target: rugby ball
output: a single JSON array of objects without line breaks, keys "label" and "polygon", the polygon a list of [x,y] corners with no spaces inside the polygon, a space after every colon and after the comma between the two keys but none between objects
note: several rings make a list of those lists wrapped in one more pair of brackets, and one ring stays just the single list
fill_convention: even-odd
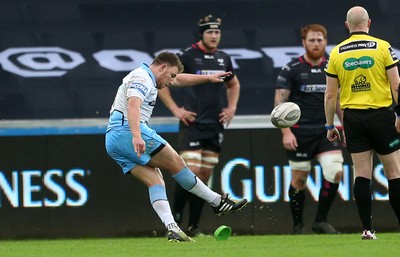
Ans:
[{"label": "rugby ball", "polygon": [[299,107],[296,103],[290,102],[285,102],[276,106],[272,111],[270,115],[271,122],[275,127],[280,128],[286,128],[291,127],[297,123],[300,118],[301,114],[301,111]]}]

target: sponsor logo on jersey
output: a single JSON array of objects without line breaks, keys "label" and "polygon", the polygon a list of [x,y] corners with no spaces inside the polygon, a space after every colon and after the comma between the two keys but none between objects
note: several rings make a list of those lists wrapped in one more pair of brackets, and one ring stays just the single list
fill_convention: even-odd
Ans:
[{"label": "sponsor logo on jersey", "polygon": [[298,152],[297,154],[296,152],[296,157],[308,157],[308,154],[306,153],[302,153]]},{"label": "sponsor logo on jersey", "polygon": [[345,70],[354,70],[358,68],[365,69],[371,68],[374,64],[375,63],[373,59],[374,58],[372,58],[368,56],[362,56],[364,57],[356,58],[349,58],[344,61],[343,66]]},{"label": "sponsor logo on jersey", "polygon": [[204,59],[214,59],[214,56],[212,55],[204,55]]},{"label": "sponsor logo on jersey", "polygon": [[286,83],[287,81],[285,77],[279,75],[277,78],[278,83],[279,82]]},{"label": "sponsor logo on jersey", "polygon": [[282,70],[285,70],[290,71],[291,70],[289,66],[288,65],[284,65],[282,68]]},{"label": "sponsor logo on jersey", "polygon": [[300,91],[308,93],[316,93],[321,92],[319,93],[324,93],[326,89],[326,85],[324,84],[316,84],[312,85],[301,85],[300,90]]},{"label": "sponsor logo on jersey", "polygon": [[129,89],[134,89],[138,90],[141,94],[146,95],[147,91],[148,93],[148,88],[144,86],[145,85],[139,83],[133,82],[129,87]]},{"label": "sponsor logo on jersey", "polygon": [[306,80],[310,77],[309,76],[308,72],[304,72],[300,74],[300,77],[305,80]]},{"label": "sponsor logo on jersey", "polygon": [[194,141],[196,142],[191,142],[188,144],[192,147],[195,146],[199,146],[200,145],[199,141]]},{"label": "sponsor logo on jersey", "polygon": [[196,74],[205,75],[212,75],[218,73],[225,72],[225,70],[200,70],[196,72]]},{"label": "sponsor logo on jersey", "polygon": [[320,68],[311,68],[311,73],[322,73],[322,69]]},{"label": "sponsor logo on jersey", "polygon": [[395,139],[395,140],[389,143],[389,147],[392,148],[400,144],[400,139]]},{"label": "sponsor logo on jersey", "polygon": [[146,80],[142,77],[138,76],[131,76],[133,77],[129,80],[134,81],[137,83],[143,83],[141,84],[145,83]]},{"label": "sponsor logo on jersey", "polygon": [[366,76],[362,75],[358,75],[354,80],[354,84],[351,85],[352,92],[360,92],[371,91],[371,84],[368,82],[367,81]]},{"label": "sponsor logo on jersey", "polygon": [[368,49],[377,49],[377,42],[373,41],[363,40],[359,41],[356,41],[350,42],[346,44],[339,47],[339,53],[343,53],[347,51],[357,50]]},{"label": "sponsor logo on jersey", "polygon": [[194,60],[197,66],[198,65],[202,65],[203,64],[203,60],[200,58],[195,58]]}]

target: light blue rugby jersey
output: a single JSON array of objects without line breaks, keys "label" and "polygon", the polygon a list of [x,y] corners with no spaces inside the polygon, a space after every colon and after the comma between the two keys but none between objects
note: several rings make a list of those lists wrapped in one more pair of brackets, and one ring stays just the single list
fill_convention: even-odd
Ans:
[{"label": "light blue rugby jersey", "polygon": [[148,122],[151,116],[156,102],[158,91],[156,87],[156,83],[154,75],[146,64],[142,63],[139,68],[132,70],[128,75],[123,78],[122,83],[119,88],[113,104],[111,108],[110,113],[112,113],[115,109],[123,113],[126,118],[128,115],[128,99],[131,97],[138,97],[142,100],[141,111],[141,115],[140,122]]}]

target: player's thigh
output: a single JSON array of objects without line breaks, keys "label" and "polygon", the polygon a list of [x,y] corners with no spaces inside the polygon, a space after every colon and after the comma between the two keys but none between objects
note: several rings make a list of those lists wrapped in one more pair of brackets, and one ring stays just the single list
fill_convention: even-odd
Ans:
[{"label": "player's thigh", "polygon": [[289,160],[289,165],[291,168],[291,183],[294,188],[298,190],[301,190],[305,188],[310,170],[311,170],[311,160],[297,161]]},{"label": "player's thigh", "polygon": [[354,167],[354,172],[356,177],[362,177],[369,178],[370,180],[372,173],[372,165],[373,165],[372,161],[373,151],[369,150],[367,151],[356,153],[351,153],[351,155]]},{"label": "player's thigh", "polygon": [[212,151],[208,150],[203,150],[202,153],[201,163],[201,167],[204,168],[212,169],[218,164],[219,160],[219,153],[217,152]]},{"label": "player's thigh", "polygon": [[377,154],[384,168],[385,174],[387,178],[387,179],[391,179],[400,178],[400,150],[396,151],[386,155],[381,155]]},{"label": "player's thigh", "polygon": [[181,156],[192,171],[196,174],[200,171],[202,158],[202,153],[201,149],[197,149],[199,150],[185,150],[180,152],[180,156]]},{"label": "player's thigh", "polygon": [[148,163],[149,166],[161,168],[159,169],[163,170],[167,170],[171,175],[175,175],[185,167],[185,162],[171,146],[170,144],[166,144],[164,148],[160,151],[153,155]]}]

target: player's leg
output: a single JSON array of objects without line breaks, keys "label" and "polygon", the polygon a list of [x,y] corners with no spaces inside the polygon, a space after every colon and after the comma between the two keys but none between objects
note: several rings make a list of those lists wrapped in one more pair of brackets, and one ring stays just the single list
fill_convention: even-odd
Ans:
[{"label": "player's leg", "polygon": [[[189,225],[187,233],[192,236],[196,236],[201,235],[201,231],[199,227],[200,220],[202,212],[204,205],[204,200],[194,195],[189,198]],[[201,153],[201,162],[199,166],[195,166],[199,168],[199,169],[192,170],[200,179],[204,183],[208,185],[209,180],[212,174],[214,167],[218,162],[219,154],[212,151],[203,150]],[[187,151],[186,154],[181,154],[182,157],[188,157]],[[192,163],[192,161],[188,160],[186,162],[187,164]]]},{"label": "player's leg", "polygon": [[208,188],[186,165],[184,161],[168,143],[164,148],[152,156],[152,157],[148,164],[151,166],[158,167],[164,170],[168,170],[175,180],[186,190],[196,195],[211,204],[215,213],[221,215],[227,212],[240,210],[242,208],[247,204],[247,200],[245,199],[235,202],[227,196],[222,196]]},{"label": "player's leg", "polygon": [[304,226],[303,216],[304,210],[305,199],[306,197],[305,193],[305,189],[309,172],[311,168],[311,161],[290,161],[289,159],[289,164],[291,168],[292,172],[292,177],[291,182],[288,193],[289,197],[289,203],[293,221],[293,234],[302,234],[306,233]]},{"label": "player's leg", "polygon": [[[176,222],[179,224],[182,222],[183,216],[184,208],[189,199],[195,197],[195,196],[184,189],[178,184],[176,184],[175,188],[173,206],[173,211]],[[184,160],[189,169],[196,174],[200,171],[201,154],[201,150],[195,150],[193,151],[185,151],[181,152],[181,156]],[[189,219],[189,228],[191,223]],[[190,217],[190,212],[189,215]]]},{"label": "player's leg", "polygon": [[369,231],[373,231],[371,215],[372,217],[372,201],[370,185],[371,184],[372,168],[372,162],[373,150],[356,153],[352,153],[351,155],[353,162],[355,173],[355,179],[353,188],[355,201],[360,219],[364,230]]},{"label": "player's leg", "polygon": [[320,191],[317,211],[313,226],[312,227],[313,231],[317,233],[330,234],[338,234],[339,232],[330,224],[328,222],[327,216],[330,209],[337,193],[342,176],[343,172],[343,158],[341,150],[335,150],[322,153],[317,156],[317,159],[320,164],[322,168],[324,178],[322,184]]},{"label": "player's leg", "polygon": [[395,116],[391,108],[382,108],[360,113],[359,110],[345,111],[344,116],[344,125],[347,141],[347,148],[352,157],[355,171],[354,195],[360,217],[364,230],[363,229],[362,239],[377,239],[372,224],[371,216],[372,200],[370,187],[373,165],[373,151],[377,153],[383,165],[389,186],[389,200],[398,218],[400,214],[399,207],[400,199],[399,194],[400,190],[399,186],[400,168],[398,136],[395,126]]},{"label": "player's leg", "polygon": [[382,163],[384,168],[385,174],[388,180],[388,185],[389,201],[393,210],[394,210],[396,216],[400,226],[400,150],[396,151],[386,155],[378,155],[378,156]]},{"label": "player's leg", "polygon": [[175,221],[180,225],[182,224],[183,218],[184,208],[191,194],[180,186],[181,185],[177,184],[175,186],[173,197],[173,213]]},{"label": "player's leg", "polygon": [[158,168],[154,168],[147,166],[141,166],[137,165],[132,169],[130,173],[137,179],[143,183],[148,187],[150,201],[153,208],[165,226],[168,232],[167,235],[169,241],[192,241],[179,227],[174,220],[170,207],[166,193],[165,184],[161,173]]},{"label": "player's leg", "polygon": [[[198,139],[199,134],[195,125],[187,126],[181,122],[179,127],[178,142],[178,146],[180,150],[180,154],[186,163],[188,167],[193,173],[197,174],[200,168],[201,158],[201,151],[200,149],[201,145]],[[173,203],[173,210],[174,216],[176,221],[180,223],[183,218],[184,209],[187,202],[189,202],[189,198],[194,197],[192,194],[183,188],[178,184],[176,184],[175,189]]]}]

